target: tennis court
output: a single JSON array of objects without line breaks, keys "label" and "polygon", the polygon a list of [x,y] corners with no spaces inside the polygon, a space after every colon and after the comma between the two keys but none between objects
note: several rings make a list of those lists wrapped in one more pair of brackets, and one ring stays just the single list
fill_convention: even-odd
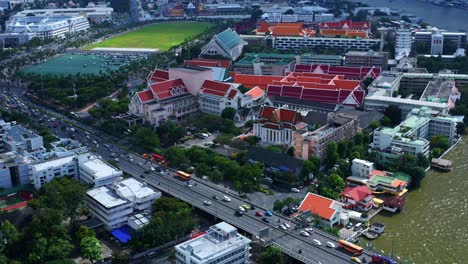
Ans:
[{"label": "tennis court", "polygon": [[34,197],[33,193],[25,191],[21,191],[19,192],[0,197],[0,210],[3,211],[9,211],[27,206],[27,202],[33,198]]}]

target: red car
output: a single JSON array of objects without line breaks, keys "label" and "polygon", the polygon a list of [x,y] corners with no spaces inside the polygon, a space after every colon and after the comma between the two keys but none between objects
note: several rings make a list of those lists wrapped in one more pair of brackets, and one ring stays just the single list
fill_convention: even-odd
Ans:
[{"label": "red car", "polygon": [[255,215],[259,217],[262,217],[263,215],[263,213],[259,211],[256,211]]}]

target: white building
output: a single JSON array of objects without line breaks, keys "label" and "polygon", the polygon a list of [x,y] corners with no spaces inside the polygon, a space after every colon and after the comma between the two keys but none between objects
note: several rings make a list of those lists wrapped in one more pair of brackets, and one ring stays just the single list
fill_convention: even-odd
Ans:
[{"label": "white building", "polygon": [[237,233],[236,228],[224,222],[222,222],[209,228],[206,234],[175,246],[176,254],[176,264],[209,264],[213,263],[224,264],[238,264],[249,263],[250,251],[251,247],[249,245],[251,240]]},{"label": "white building", "polygon": [[45,9],[27,9],[17,13],[12,17],[17,18],[17,17],[36,16],[51,17],[56,16],[83,16],[90,19],[92,21],[98,22],[104,20],[108,20],[112,19],[113,8],[109,7],[97,6],[92,7],[82,8],[77,8]]},{"label": "white building", "polygon": [[232,60],[235,60],[241,56],[243,47],[247,43],[232,29],[229,28],[224,31],[214,36],[211,41],[201,48],[201,55],[208,55],[212,56],[215,55],[219,55]]},{"label": "white building", "polygon": [[395,58],[398,60],[405,55],[408,56],[410,55],[412,48],[412,34],[410,30],[408,29],[401,29],[396,32],[395,54]]},{"label": "white building", "polygon": [[354,176],[363,178],[367,178],[370,174],[373,169],[374,171],[374,163],[366,160],[358,159],[353,159],[352,162],[352,168],[351,166],[352,176]]},{"label": "white building", "polygon": [[443,54],[444,36],[439,32],[435,32],[435,33],[431,35],[431,49],[430,54],[433,55],[441,55]]},{"label": "white building", "polygon": [[96,217],[103,222],[108,229],[112,229],[117,228],[128,223],[130,217],[135,211],[135,213],[143,211],[149,213],[151,212],[151,206],[154,200],[161,197],[161,193],[147,186],[146,183],[140,182],[133,178],[129,178],[115,182],[112,186],[102,186],[88,191],[86,201],[92,215]]},{"label": "white building", "polygon": [[65,16],[16,16],[9,19],[6,23],[6,33],[28,33],[33,34],[37,37],[42,39],[49,38],[64,38],[67,34],[71,34],[87,30],[90,26],[88,20],[82,16]]},{"label": "white building", "polygon": [[411,109],[422,107],[428,107],[438,111],[446,115],[449,111],[449,102],[434,102],[394,97],[378,95],[373,95],[371,96],[367,96],[365,100],[365,106],[364,104],[365,111],[370,111],[374,110],[382,112],[390,105],[396,105],[400,108],[402,112],[402,116],[405,116],[413,110]]},{"label": "white building", "polygon": [[2,151],[11,151],[15,152],[19,154],[30,154],[36,156],[46,152],[46,150],[43,145],[43,138],[39,135],[28,129],[27,129],[20,125],[16,125],[16,122],[5,122],[0,119],[0,139],[3,143],[1,147],[0,147]]},{"label": "white building", "polygon": [[233,108],[237,111],[240,107],[244,107],[248,108],[252,107],[253,103],[252,96],[243,94],[238,90],[239,84],[229,83],[224,83],[207,80],[202,84],[198,98],[200,110],[205,113],[212,114],[220,116],[225,108],[229,107]]},{"label": "white building", "polygon": [[312,37],[304,37],[282,36],[277,36],[272,38],[273,44],[273,48],[281,50],[291,50],[289,49],[297,50],[303,48],[312,48],[318,46],[326,48],[337,48],[349,50],[356,50],[367,51],[378,48],[380,44],[381,40],[380,39],[358,38],[334,38]]},{"label": "white building", "polygon": [[30,184],[29,171],[30,158],[24,157],[23,155],[19,155],[13,152],[6,152],[4,153],[0,153],[0,188],[8,189],[20,185],[25,185]]},{"label": "white building", "polygon": [[97,157],[93,155],[88,155],[79,158],[79,180],[87,184],[91,184],[95,187],[98,187],[112,184],[115,179],[123,175],[122,171],[115,168]]},{"label": "white building", "polygon": [[38,191],[44,184],[49,182],[56,178],[67,176],[76,177],[78,169],[77,167],[78,163],[74,155],[68,155],[70,156],[60,157],[44,161],[30,166],[30,176],[31,182]]}]

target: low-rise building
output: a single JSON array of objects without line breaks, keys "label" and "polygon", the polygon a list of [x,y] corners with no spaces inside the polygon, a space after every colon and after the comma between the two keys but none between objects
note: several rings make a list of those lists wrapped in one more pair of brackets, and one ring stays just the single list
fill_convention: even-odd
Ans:
[{"label": "low-rise building", "polygon": [[248,244],[252,241],[238,233],[236,228],[224,222],[222,222],[211,227],[205,234],[182,243],[175,246],[176,254],[176,264],[200,264],[221,263],[244,264],[249,263],[250,253],[251,248]]},{"label": "low-rise building", "polygon": [[405,190],[407,186],[407,182],[393,177],[387,176],[375,175],[367,181],[367,187],[365,187],[375,192],[387,192],[393,194],[398,194]]},{"label": "low-rise building", "polygon": [[297,50],[305,48],[313,48],[318,46],[325,48],[333,48],[345,50],[355,50],[366,51],[378,48],[380,44],[381,40],[379,39],[373,39],[367,38],[363,39],[357,38],[334,38],[312,37],[281,36],[272,37],[272,48],[283,50]]},{"label": "low-rise building", "polygon": [[226,83],[211,81],[207,80],[202,84],[198,98],[199,102],[200,109],[202,112],[216,115],[220,116],[225,108],[230,107],[236,110],[236,111],[242,108],[251,108],[253,105],[253,97],[249,95],[243,94],[238,90],[239,84],[231,83]]},{"label": "low-rise building", "polygon": [[265,75],[270,75],[283,76],[287,73],[293,71],[296,61],[296,56],[293,54],[281,54],[251,53],[246,53],[242,59],[235,63],[234,67],[234,71],[240,73],[244,74]]},{"label": "low-rise building", "polygon": [[371,190],[365,186],[359,186],[355,187],[347,187],[341,195],[341,200],[339,201],[343,203],[343,208],[348,209],[368,212],[373,206],[373,199],[374,197]]},{"label": "low-rise building", "polygon": [[377,67],[365,67],[363,66],[359,67],[337,66],[330,65],[326,64],[327,65],[311,64],[313,65],[296,64],[294,72],[312,73],[323,74],[338,75],[342,75],[347,80],[363,80],[369,77],[369,78],[376,79],[382,72],[381,68]]},{"label": "low-rise building", "polygon": [[374,163],[366,160],[358,159],[353,159],[352,162],[351,170],[352,172],[352,176],[354,176],[362,178],[368,178],[371,173],[374,169]]},{"label": "low-rise building", "polygon": [[210,56],[219,55],[223,57],[228,58],[232,60],[236,60],[242,53],[243,46],[247,43],[232,29],[229,28],[224,31],[214,36],[209,43],[202,47],[201,51],[201,55],[206,55]]},{"label": "low-rise building", "polygon": [[0,149],[4,152],[8,151],[12,151],[22,155],[29,155],[38,156],[46,152],[43,142],[43,138],[39,135],[32,131],[20,125],[17,125],[16,122],[5,122],[0,119],[0,136],[1,144]]},{"label": "low-rise building", "polygon": [[6,189],[18,186],[19,185],[27,185],[31,183],[29,175],[29,165],[31,161],[26,157],[22,155],[17,154],[14,152],[4,152],[0,154],[0,187]]},{"label": "low-rise building", "polygon": [[72,154],[67,156],[54,158],[41,162],[31,165],[30,170],[30,176],[31,182],[38,191],[44,184],[45,184],[56,178],[67,176],[74,177],[78,174],[78,163],[75,155]]},{"label": "low-rise building", "polygon": [[377,95],[387,96],[392,97],[394,92],[399,90],[400,82],[403,75],[401,72],[388,71],[384,71],[367,87],[368,91],[368,96]]},{"label": "low-rise building", "polygon": [[93,155],[87,155],[79,158],[79,180],[87,184],[93,185],[94,187],[98,187],[112,184],[115,179],[123,175],[122,171],[115,168],[97,157]]},{"label": "low-rise building", "polygon": [[343,64],[344,57],[340,55],[334,55],[318,54],[304,53],[299,56],[299,63],[297,64],[308,65],[325,65],[338,66],[342,66]]},{"label": "low-rise building", "polygon": [[276,108],[269,106],[262,106],[259,117],[253,127],[253,134],[261,139],[261,144],[272,145],[286,145],[291,146],[293,142],[295,132],[305,129],[308,125],[304,123],[300,113],[286,108]]},{"label": "low-rise building", "polygon": [[337,142],[343,140],[348,140],[352,139],[359,129],[359,120],[357,117],[353,117],[338,113],[330,113],[328,118],[327,125],[321,127],[313,131],[307,131],[300,133],[294,133],[294,157],[304,160],[307,160],[311,157],[317,157],[323,160],[326,156],[326,151],[328,143],[333,142]]},{"label": "low-rise building", "polygon": [[384,112],[387,107],[391,105],[395,105],[399,107],[402,113],[402,116],[405,116],[409,113],[415,108],[427,107],[438,111],[444,114],[448,114],[450,107],[449,102],[434,102],[417,100],[405,98],[400,98],[387,96],[377,95],[370,95],[365,98],[365,103],[364,107],[365,111],[374,111]]},{"label": "low-rise building", "polygon": [[428,85],[429,81],[435,81],[439,80],[444,81],[454,81],[456,87],[461,87],[468,84],[468,75],[466,74],[439,73],[419,73],[411,72],[409,73],[404,73],[401,79],[400,86],[402,88],[410,91],[415,94],[423,94]]},{"label": "low-rise building", "polygon": [[388,68],[388,52],[376,52],[372,50],[367,51],[350,51],[345,54],[345,58],[344,63],[345,66],[356,67],[378,67],[384,69]]},{"label": "low-rise building", "polygon": [[314,215],[318,215],[326,227],[332,227],[339,224],[342,211],[342,203],[336,201],[313,193],[309,192],[302,201],[299,207],[298,211],[306,217],[312,218]]},{"label": "low-rise building", "polygon": [[133,178],[130,178],[116,181],[112,184],[113,185],[97,187],[86,192],[86,201],[92,215],[102,221],[108,230],[120,227],[128,223],[130,217],[133,213],[142,212],[151,213],[152,206],[153,201],[161,197],[161,193],[147,186],[148,185]]},{"label": "low-rise building", "polygon": [[359,30],[369,32],[371,29],[371,23],[369,22],[354,22],[350,20],[340,20],[342,21],[330,22],[324,22],[319,24],[319,26],[320,30],[327,29],[342,30],[340,29]]}]

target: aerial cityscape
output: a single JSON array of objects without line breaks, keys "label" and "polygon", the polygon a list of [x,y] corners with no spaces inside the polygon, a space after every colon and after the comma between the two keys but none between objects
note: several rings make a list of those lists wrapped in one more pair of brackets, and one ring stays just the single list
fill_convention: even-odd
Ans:
[{"label": "aerial cityscape", "polygon": [[468,238],[467,168],[468,81],[467,34],[468,0],[305,0],[301,1],[133,0],[0,0],[0,240],[0,264],[92,264],[96,263],[115,264],[248,264],[326,264],[359,263],[389,264],[464,263]]}]

